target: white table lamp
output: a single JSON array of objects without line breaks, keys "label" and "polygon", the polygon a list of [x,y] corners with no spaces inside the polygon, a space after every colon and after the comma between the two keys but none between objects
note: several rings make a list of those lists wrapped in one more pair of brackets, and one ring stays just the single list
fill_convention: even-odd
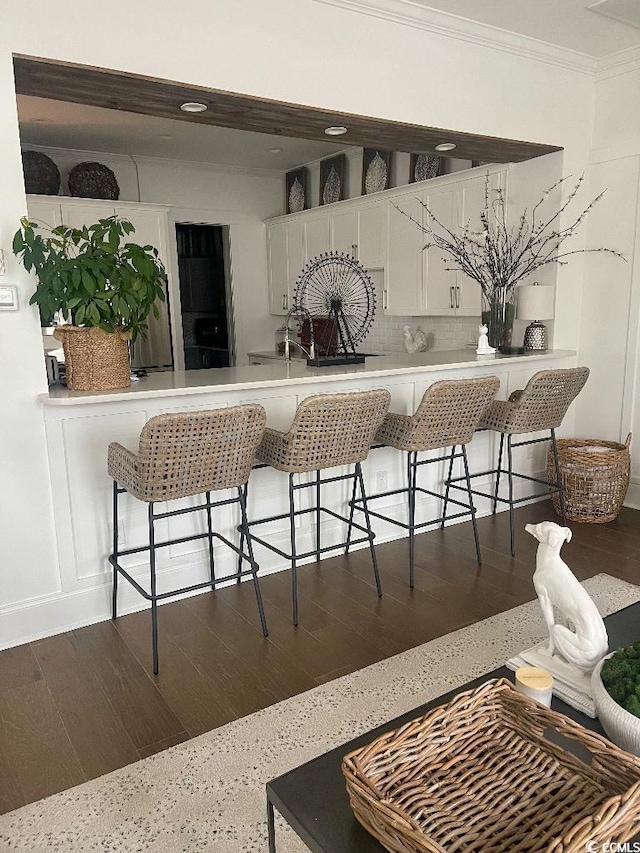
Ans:
[{"label": "white table lamp", "polygon": [[552,319],[554,315],[555,289],[553,285],[545,285],[533,284],[520,286],[517,290],[518,297],[517,302],[517,315],[518,319],[534,321],[527,326],[524,337],[524,349],[530,351],[547,351],[547,329],[542,321]]}]

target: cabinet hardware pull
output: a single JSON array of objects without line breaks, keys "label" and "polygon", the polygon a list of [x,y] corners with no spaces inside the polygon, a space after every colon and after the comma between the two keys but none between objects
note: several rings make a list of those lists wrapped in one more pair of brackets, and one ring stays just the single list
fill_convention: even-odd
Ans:
[{"label": "cabinet hardware pull", "polygon": [[387,309],[388,305],[387,304],[387,290],[385,289],[383,289],[383,309]]},{"label": "cabinet hardware pull", "polygon": [[284,310],[286,309],[285,302],[285,294],[282,294],[282,310]]},{"label": "cabinet hardware pull", "polygon": [[450,286],[450,308],[454,309],[454,286]]},{"label": "cabinet hardware pull", "polygon": [[456,308],[459,309],[460,307],[460,287],[456,286],[455,290],[456,294]]},{"label": "cabinet hardware pull", "polygon": [[351,247],[352,251],[352,255],[357,261],[358,259],[358,245],[353,243]]}]

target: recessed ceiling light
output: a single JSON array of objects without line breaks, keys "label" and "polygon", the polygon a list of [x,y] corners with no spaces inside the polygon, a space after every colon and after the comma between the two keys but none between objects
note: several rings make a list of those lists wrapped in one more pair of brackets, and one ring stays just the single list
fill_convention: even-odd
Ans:
[{"label": "recessed ceiling light", "polygon": [[172,140],[174,139],[173,135],[167,134],[161,134],[159,138],[163,140]]},{"label": "recessed ceiling light", "polygon": [[185,112],[192,113],[200,113],[205,111],[208,109],[207,105],[202,103],[196,102],[188,102],[181,104],[180,109]]},{"label": "recessed ceiling light", "polygon": [[457,147],[455,143],[441,143],[435,146],[435,150],[441,152],[453,150]]},{"label": "recessed ceiling light", "polygon": [[268,153],[275,154],[282,153],[283,149],[279,147],[274,147],[266,149]]},{"label": "recessed ceiling light", "polygon": [[343,126],[330,126],[325,129],[325,134],[331,136],[338,136],[346,134],[348,131],[347,127]]}]

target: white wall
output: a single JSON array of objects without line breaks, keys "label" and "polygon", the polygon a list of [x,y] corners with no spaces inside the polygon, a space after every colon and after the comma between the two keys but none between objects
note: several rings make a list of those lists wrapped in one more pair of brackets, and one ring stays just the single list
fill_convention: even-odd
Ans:
[{"label": "white wall", "polygon": [[[593,118],[593,82],[590,74],[556,63],[439,34],[307,0],[219,0],[214,4],[200,0],[184,0],[179,4],[158,4],[156,0],[112,1],[107,13],[80,0],[60,0],[55,5],[38,0],[29,7],[28,26],[22,5],[3,3],[0,42],[0,245],[7,255],[20,217],[26,213],[11,62],[11,52],[110,68],[331,109],[470,132],[557,144],[565,147],[564,168],[580,172],[587,162]],[[37,312],[25,306],[34,285],[10,256],[7,280],[18,285],[24,308],[16,314],[0,313],[0,353],[3,365],[2,396],[4,441],[0,444],[2,572],[1,601],[12,612],[19,608],[27,621],[34,596],[53,595],[62,583],[56,562],[42,414],[34,397],[45,388]],[[578,343],[581,296],[580,270],[576,264],[558,276],[562,302],[558,305],[556,343],[569,348]]]},{"label": "white wall", "polygon": [[640,61],[636,60],[603,73],[596,83],[596,113],[591,160],[589,192],[593,196],[606,189],[605,197],[590,213],[587,231],[589,245],[612,247],[624,253],[627,263],[603,254],[585,256],[584,297],[581,334],[578,353],[580,362],[591,366],[591,377],[577,401],[577,434],[624,442],[628,432],[633,432],[631,484],[627,501],[629,505],[640,507],[640,402],[637,389],[640,372],[640,341],[639,332],[640,296]]}]

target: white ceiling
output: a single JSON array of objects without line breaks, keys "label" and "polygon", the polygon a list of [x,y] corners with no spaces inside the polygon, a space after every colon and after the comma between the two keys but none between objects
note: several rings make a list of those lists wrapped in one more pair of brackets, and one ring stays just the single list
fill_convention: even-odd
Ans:
[{"label": "white ceiling", "polygon": [[[21,140],[24,145],[46,146],[115,154],[146,156],[283,171],[336,153],[346,148],[344,143],[321,142],[214,127],[194,122],[167,119],[29,96],[19,95],[17,99]],[[279,153],[269,153],[268,148],[281,148]]]},{"label": "white ceiling", "polygon": [[[640,0],[605,0],[599,4],[596,0],[410,0],[415,4],[532,38],[597,58],[640,45]],[[607,14],[630,21],[626,23],[603,16]],[[455,21],[450,21],[451,28],[455,30]]]}]

